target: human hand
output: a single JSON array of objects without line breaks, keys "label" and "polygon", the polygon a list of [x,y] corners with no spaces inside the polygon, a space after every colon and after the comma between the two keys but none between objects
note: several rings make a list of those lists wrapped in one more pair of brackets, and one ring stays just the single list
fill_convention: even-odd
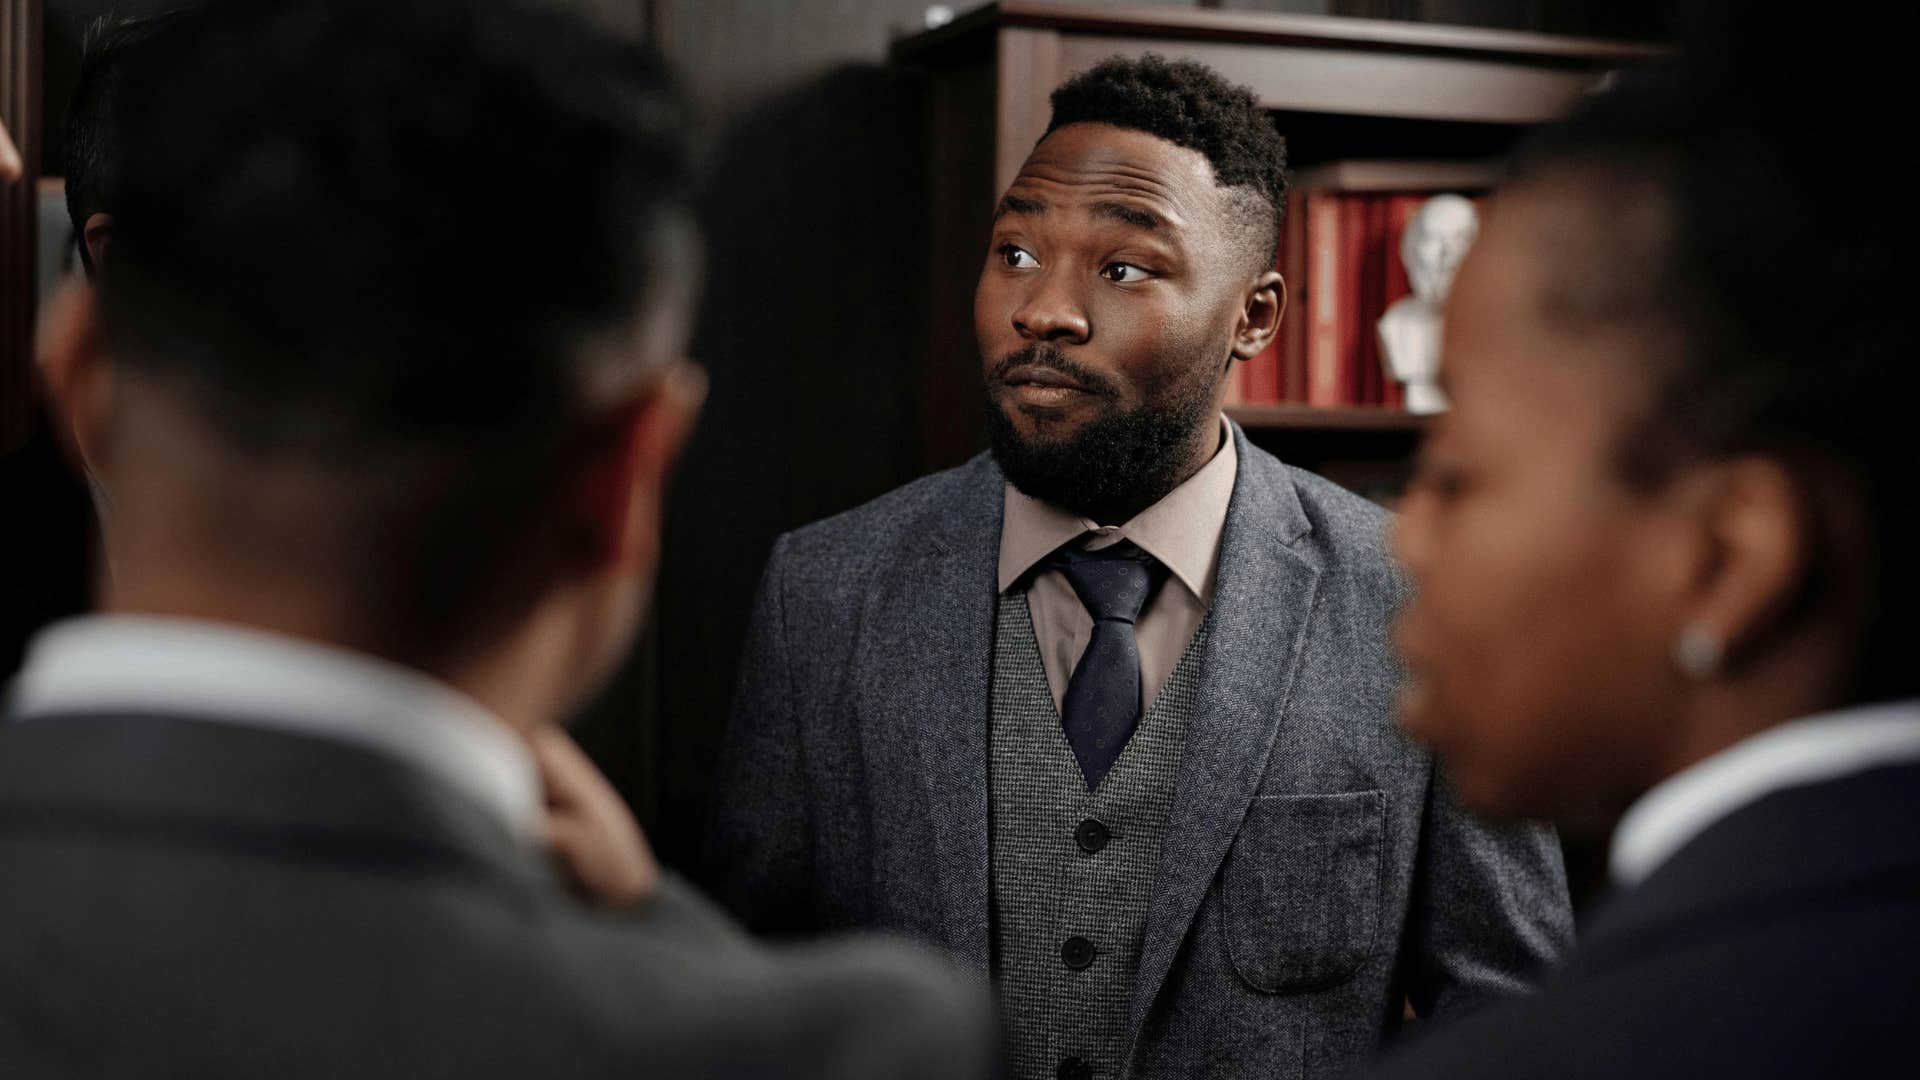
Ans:
[{"label": "human hand", "polygon": [[585,900],[598,906],[623,907],[650,899],[658,885],[661,871],[639,826],[621,797],[568,734],[556,728],[535,733],[530,739],[545,792],[547,844],[564,877]]},{"label": "human hand", "polygon": [[9,182],[18,178],[22,175],[24,164],[3,123],[0,123],[0,182]]}]

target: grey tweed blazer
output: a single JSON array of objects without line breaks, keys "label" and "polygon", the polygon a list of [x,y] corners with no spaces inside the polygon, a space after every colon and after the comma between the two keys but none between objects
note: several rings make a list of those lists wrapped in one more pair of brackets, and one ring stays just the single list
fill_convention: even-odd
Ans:
[{"label": "grey tweed blazer", "polygon": [[[1144,1077],[1292,1077],[1333,1075],[1358,1063],[1399,1023],[1406,1000],[1422,1015],[1448,1016],[1523,986],[1570,944],[1571,920],[1559,851],[1549,831],[1489,829],[1463,815],[1437,780],[1430,758],[1402,738],[1391,722],[1396,673],[1384,629],[1403,587],[1383,551],[1383,514],[1370,503],[1253,447],[1235,426],[1240,465],[1229,510],[1197,700],[1183,749],[1132,999],[1129,1075]],[[775,933],[871,926],[910,933],[984,975],[990,965],[988,716],[1003,478],[988,456],[777,540],[760,591],[718,779],[706,871],[713,890],[751,925]]]}]

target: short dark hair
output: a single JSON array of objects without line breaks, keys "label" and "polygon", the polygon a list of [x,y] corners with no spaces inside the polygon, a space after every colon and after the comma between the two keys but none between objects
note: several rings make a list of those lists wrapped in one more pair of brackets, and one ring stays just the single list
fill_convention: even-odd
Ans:
[{"label": "short dark hair", "polygon": [[[1887,147],[1848,142],[1847,171],[1861,180],[1837,189],[1831,167],[1810,166],[1803,147],[1823,142],[1836,117],[1875,97],[1857,85],[1826,87],[1778,80],[1781,67],[1806,62],[1808,42],[1782,43],[1777,51],[1719,36],[1695,63],[1628,73],[1515,155],[1509,187],[1573,192],[1574,201],[1556,206],[1566,236],[1540,239],[1548,274],[1545,315],[1579,331],[1605,326],[1627,328],[1656,344],[1644,359],[1651,398],[1619,443],[1622,476],[1639,487],[1655,486],[1687,462],[1751,453],[1773,456],[1801,475],[1810,506],[1832,510],[1838,498],[1853,523],[1816,512],[1822,528],[1866,527],[1875,552],[1858,685],[1862,699],[1901,696],[1920,690],[1920,669],[1903,653],[1920,582],[1916,577],[1911,411],[1918,386],[1905,354],[1910,352],[1911,209],[1893,178],[1904,170]],[[1832,566],[1820,566],[1814,581],[1831,580]],[[1847,66],[1875,66],[1849,56]]]},{"label": "short dark hair", "polygon": [[551,467],[591,419],[590,391],[610,378],[634,375],[641,319],[657,302],[692,302],[687,126],[663,65],[637,46],[595,33],[561,14],[487,0],[218,0],[153,35],[120,73],[122,158],[113,257],[99,276],[103,337],[116,365],[175,387],[214,434],[238,451],[382,478],[424,460],[440,464],[412,501],[447,527],[391,544],[394,559],[435,566],[519,540],[553,481]]},{"label": "short dark hair", "polygon": [[1287,208],[1287,145],[1250,89],[1230,83],[1211,68],[1191,60],[1170,60],[1150,52],[1136,59],[1113,57],[1060,85],[1051,96],[1052,114],[1047,133],[1073,123],[1102,123],[1145,133],[1201,153],[1211,165],[1217,182],[1224,187],[1244,190],[1252,197],[1242,200],[1249,251],[1259,252],[1263,268],[1276,261],[1279,227]]},{"label": "short dark hair", "polygon": [[177,10],[147,15],[102,15],[90,23],[82,38],[82,55],[76,83],[68,103],[61,149],[66,206],[82,264],[90,274],[96,270],[84,240],[85,221],[96,212],[112,212],[120,163],[120,141],[116,131],[114,101],[125,56],[137,49],[162,26],[181,16]]}]

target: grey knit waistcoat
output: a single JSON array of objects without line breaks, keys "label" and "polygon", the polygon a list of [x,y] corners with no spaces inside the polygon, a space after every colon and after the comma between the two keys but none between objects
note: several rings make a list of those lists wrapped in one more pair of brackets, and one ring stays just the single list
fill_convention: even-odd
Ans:
[{"label": "grey knit waistcoat", "polygon": [[990,830],[993,919],[993,973],[1004,1017],[1012,1075],[1020,1080],[1117,1077],[1130,1044],[1129,1009],[1141,945],[1186,728],[1196,695],[1198,658],[1208,630],[1204,622],[1098,790],[1088,793],[1046,680],[1025,594],[1014,592],[1000,599],[992,659],[990,783]]}]

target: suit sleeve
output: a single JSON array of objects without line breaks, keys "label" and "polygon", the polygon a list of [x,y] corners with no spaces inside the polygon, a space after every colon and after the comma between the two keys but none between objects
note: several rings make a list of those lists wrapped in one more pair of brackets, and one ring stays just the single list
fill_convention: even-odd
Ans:
[{"label": "suit sleeve", "polygon": [[791,663],[784,589],[787,536],[776,541],[755,602],[730,719],[717,765],[702,878],[713,894],[749,927],[763,933],[802,932],[817,928],[812,902],[812,816]]},{"label": "suit sleeve", "polygon": [[1408,997],[1419,1016],[1445,1019],[1461,1015],[1488,1001],[1526,991],[1541,974],[1561,961],[1572,945],[1573,924],[1564,868],[1556,833],[1539,825],[1488,825],[1472,817],[1454,801],[1436,767],[1431,775],[1410,915],[1406,979]]}]

